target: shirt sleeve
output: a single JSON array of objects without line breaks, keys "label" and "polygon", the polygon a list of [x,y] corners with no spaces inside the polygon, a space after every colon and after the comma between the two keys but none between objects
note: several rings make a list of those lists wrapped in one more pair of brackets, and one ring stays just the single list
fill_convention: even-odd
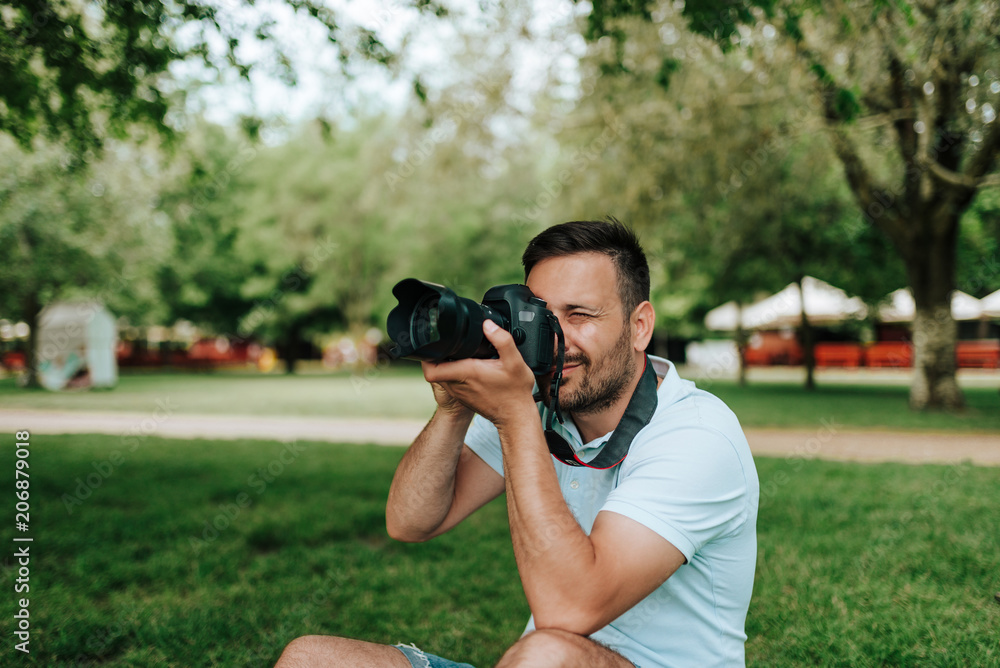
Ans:
[{"label": "shirt sleeve", "polygon": [[748,517],[750,506],[749,485],[742,461],[734,445],[725,434],[707,427],[687,427],[639,435],[624,463],[620,483],[611,492],[602,508],[628,517],[651,529],[680,550],[688,561],[709,541],[725,537],[739,529]]},{"label": "shirt sleeve", "polygon": [[496,472],[500,475],[504,475],[503,471],[502,452],[499,435],[495,426],[488,420],[477,414],[474,418],[465,436],[465,444]]}]

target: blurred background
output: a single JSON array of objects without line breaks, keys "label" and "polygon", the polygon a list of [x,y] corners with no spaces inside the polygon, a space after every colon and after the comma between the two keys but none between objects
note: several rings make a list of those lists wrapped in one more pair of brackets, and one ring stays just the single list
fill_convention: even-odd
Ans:
[{"label": "blurred background", "polygon": [[552,223],[613,215],[638,229],[649,251],[658,327],[653,351],[742,378],[745,366],[800,365],[811,388],[814,367],[910,368],[912,407],[962,407],[955,369],[1000,367],[1000,179],[995,172],[1000,140],[1000,56],[997,9],[987,2],[819,5],[790,2],[312,2],[81,2],[0,3],[5,32],[0,67],[0,360],[22,385],[114,385],[116,368],[245,366],[271,373],[378,363],[393,283],[408,275],[434,280],[476,300],[490,285],[523,280],[517,259],[527,240]]}]

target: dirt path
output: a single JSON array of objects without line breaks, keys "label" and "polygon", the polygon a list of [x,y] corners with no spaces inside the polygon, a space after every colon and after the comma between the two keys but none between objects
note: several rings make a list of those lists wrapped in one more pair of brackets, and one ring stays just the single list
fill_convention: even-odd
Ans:
[{"label": "dirt path", "polygon": [[[42,411],[0,409],[0,433],[12,434],[19,430],[29,430],[33,435],[87,433],[107,434],[123,439],[144,435],[173,438],[235,439],[239,438],[288,439],[392,445],[408,445],[423,427],[424,421],[333,418],[200,415],[170,413],[166,411],[147,413]],[[847,429],[831,422],[815,429],[785,429],[747,428],[746,433],[754,454],[779,457],[796,457],[869,462],[888,461],[914,463],[956,463],[966,461],[979,465],[1000,466],[1000,433],[937,433]]]}]

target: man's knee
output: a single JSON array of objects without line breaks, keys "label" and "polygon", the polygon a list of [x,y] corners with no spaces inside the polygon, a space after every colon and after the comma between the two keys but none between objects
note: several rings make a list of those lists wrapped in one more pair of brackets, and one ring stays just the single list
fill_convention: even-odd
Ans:
[{"label": "man's knee", "polygon": [[321,645],[324,640],[322,636],[308,635],[293,639],[284,649],[275,668],[296,668],[311,665],[322,653]]},{"label": "man's knee", "polygon": [[400,650],[390,646],[352,639],[332,636],[310,635],[297,638],[288,644],[279,659],[276,668],[304,668],[311,667],[334,668],[364,668],[369,666],[405,668],[409,666],[409,662]]},{"label": "man's knee", "polygon": [[515,666],[527,668],[536,666],[549,668],[553,667],[574,665],[581,652],[581,643],[586,641],[580,636],[564,631],[552,629],[544,629],[534,631],[523,637],[505,653],[498,666]]}]

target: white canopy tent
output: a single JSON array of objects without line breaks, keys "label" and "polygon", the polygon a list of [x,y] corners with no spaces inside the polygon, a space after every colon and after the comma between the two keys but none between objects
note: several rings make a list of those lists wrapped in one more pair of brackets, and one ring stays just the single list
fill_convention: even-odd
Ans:
[{"label": "white canopy tent", "polygon": [[734,331],[737,327],[737,323],[739,320],[739,307],[735,301],[731,301],[709,311],[705,317],[705,324],[708,329],[719,331]]},{"label": "white canopy tent", "polygon": [[[902,288],[890,294],[890,302],[879,309],[879,319],[886,323],[912,322],[915,314],[915,303],[909,288]],[[957,290],[953,292],[951,306],[952,315],[955,320],[975,320],[980,318],[983,313],[983,306],[981,301],[966,293]]]},{"label": "white canopy tent", "polygon": [[801,293],[797,283],[792,283],[776,294],[743,308],[742,317],[738,317],[738,308],[736,302],[727,302],[706,314],[705,323],[709,329],[720,331],[734,331],[739,321],[746,330],[795,326],[801,322],[803,292],[805,301],[805,310],[811,324],[829,324],[847,319],[864,317],[866,311],[863,301],[856,297],[849,297],[844,291],[814,277],[803,277]]},{"label": "white canopy tent", "polygon": [[1000,318],[1000,290],[997,291],[986,296],[980,300],[980,305],[982,312],[982,316],[989,318]]}]

